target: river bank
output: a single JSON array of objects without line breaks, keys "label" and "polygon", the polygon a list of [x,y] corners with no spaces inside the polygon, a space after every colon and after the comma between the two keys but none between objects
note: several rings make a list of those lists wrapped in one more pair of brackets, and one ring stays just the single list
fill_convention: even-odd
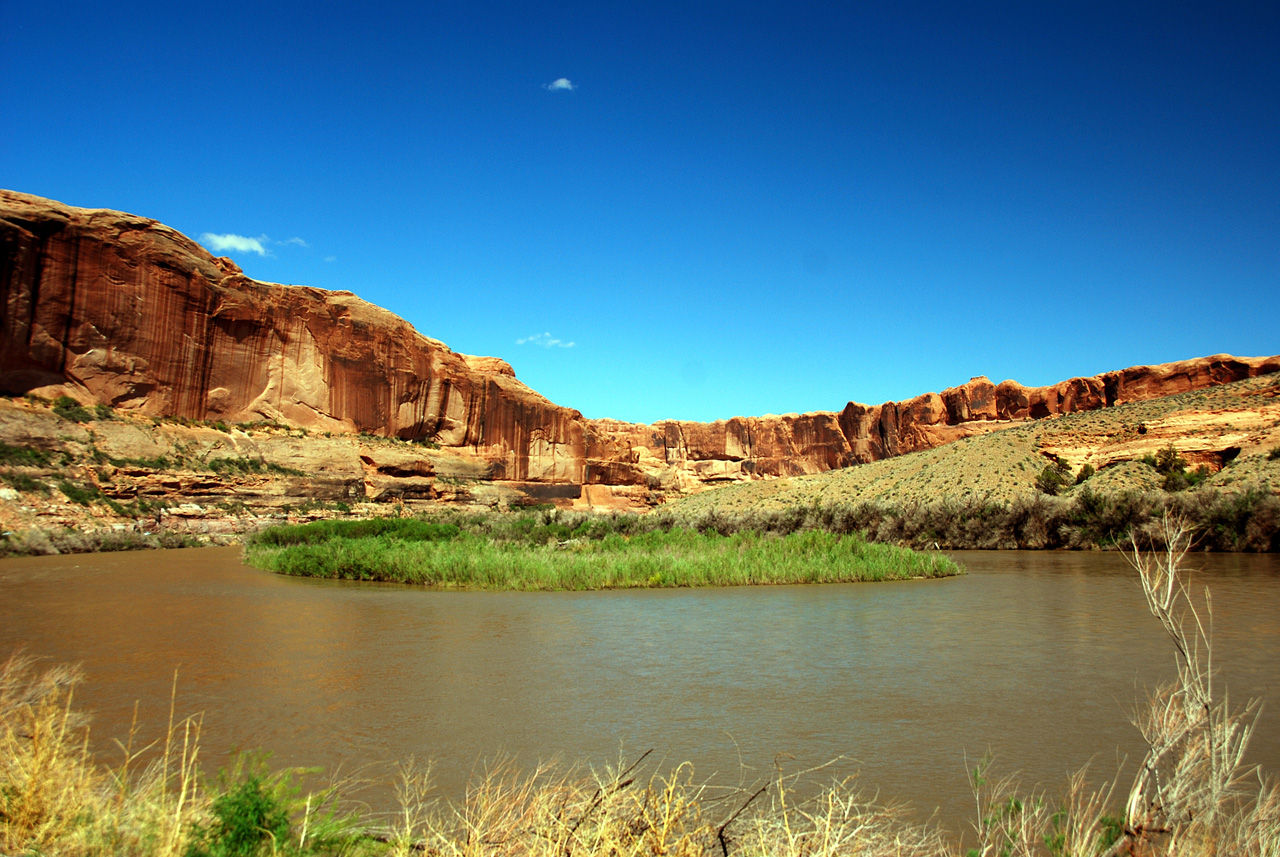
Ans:
[{"label": "river bank", "polygon": [[[1080,490],[1062,498],[1034,492],[1008,501],[981,496],[901,504],[878,502],[800,505],[784,508],[673,507],[643,514],[574,512],[545,507],[467,511],[430,504],[303,504],[252,511],[191,504],[160,508],[143,518],[99,518],[41,525],[10,522],[0,533],[0,557],[205,546],[252,544],[257,533],[276,526],[371,521],[418,520],[443,522],[485,519],[494,522],[488,529],[504,530],[531,516],[568,534],[581,528],[596,533],[646,532],[676,528],[723,535],[742,533],[785,535],[802,532],[859,533],[869,543],[922,550],[1126,550],[1134,539],[1141,545],[1161,548],[1159,523],[1166,512],[1180,516],[1192,529],[1194,550],[1233,552],[1280,552],[1280,495],[1259,490],[1230,492],[1204,487],[1182,492]],[[354,579],[370,579],[370,575],[352,572]],[[335,569],[322,565],[332,577]]]}]

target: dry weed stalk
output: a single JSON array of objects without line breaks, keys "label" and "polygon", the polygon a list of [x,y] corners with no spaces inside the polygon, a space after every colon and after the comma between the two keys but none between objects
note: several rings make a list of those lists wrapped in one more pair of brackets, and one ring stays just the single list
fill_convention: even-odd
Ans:
[{"label": "dry weed stalk", "polygon": [[1130,562],[1137,569],[1148,607],[1165,630],[1176,651],[1177,679],[1157,689],[1135,721],[1148,747],[1125,802],[1124,833],[1107,854],[1212,855],[1216,854],[1269,855],[1280,853],[1280,817],[1276,786],[1263,784],[1251,796],[1244,785],[1258,773],[1242,764],[1259,706],[1255,700],[1233,710],[1225,693],[1215,695],[1212,655],[1212,603],[1207,589],[1200,609],[1179,574],[1191,541],[1191,528],[1180,518],[1164,515],[1157,534],[1166,547],[1163,553],[1141,551],[1134,541]]}]

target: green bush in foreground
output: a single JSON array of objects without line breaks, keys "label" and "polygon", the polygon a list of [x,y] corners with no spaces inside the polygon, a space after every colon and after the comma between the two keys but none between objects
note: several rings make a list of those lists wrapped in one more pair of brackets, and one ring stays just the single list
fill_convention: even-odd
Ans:
[{"label": "green bush in foreground", "polygon": [[[561,541],[554,530],[544,542],[538,539],[553,527],[526,519],[513,521],[505,539],[466,530],[455,524],[406,519],[330,522],[271,528],[256,536],[246,548],[246,561],[258,567],[283,574],[357,580],[379,580],[458,588],[544,590],[825,583],[951,576],[962,572],[950,558],[888,545],[870,544],[859,534],[842,535],[813,529],[784,536],[748,531],[725,535],[682,528],[656,529],[629,535],[583,525],[576,536],[566,527]],[[526,523],[526,538],[514,538]]]},{"label": "green bush in foreground", "polygon": [[253,776],[213,801],[211,809],[215,820],[208,826],[197,825],[184,857],[252,857],[279,843],[288,842],[291,828],[288,812],[274,796],[265,789],[261,777]]}]

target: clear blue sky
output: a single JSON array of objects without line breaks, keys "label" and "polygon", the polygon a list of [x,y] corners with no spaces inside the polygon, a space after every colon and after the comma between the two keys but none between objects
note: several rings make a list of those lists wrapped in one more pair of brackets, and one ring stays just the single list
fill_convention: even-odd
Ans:
[{"label": "clear blue sky", "polygon": [[1030,384],[1219,352],[1253,355],[1280,353],[1280,3],[492,3],[0,3],[0,185],[82,206],[115,208],[155,218],[194,237],[241,235],[240,250],[224,250],[256,278],[355,291],[461,352],[505,357],[534,389],[591,417],[700,419],[840,408],[851,399],[871,404],[952,386],[978,374]]}]

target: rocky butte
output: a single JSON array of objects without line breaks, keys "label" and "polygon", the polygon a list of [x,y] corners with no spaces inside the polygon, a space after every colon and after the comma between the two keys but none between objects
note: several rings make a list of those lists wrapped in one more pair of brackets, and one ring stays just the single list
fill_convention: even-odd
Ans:
[{"label": "rocky butte", "polygon": [[[556,405],[520,382],[503,359],[463,355],[416,331],[408,322],[349,293],[250,280],[231,259],[214,257],[196,242],[156,221],[116,211],[77,208],[31,195],[0,189],[0,393],[71,397],[145,415],[232,422],[275,420],[319,432],[373,434],[427,442],[420,452],[362,448],[358,465],[365,479],[351,491],[372,497],[398,479],[424,498],[440,496],[439,480],[455,473],[502,489],[497,498],[607,507],[642,507],[716,483],[819,472],[929,448],[1022,421],[1189,391],[1280,370],[1280,357],[1244,358],[1220,355],[1155,366],[1140,366],[1036,388],[979,377],[952,389],[874,406],[850,402],[841,411],[738,418],[708,423],[669,421],[648,425],[586,419],[576,410]],[[351,462],[333,461],[334,470],[349,470]],[[320,476],[327,464],[312,462]]]}]

